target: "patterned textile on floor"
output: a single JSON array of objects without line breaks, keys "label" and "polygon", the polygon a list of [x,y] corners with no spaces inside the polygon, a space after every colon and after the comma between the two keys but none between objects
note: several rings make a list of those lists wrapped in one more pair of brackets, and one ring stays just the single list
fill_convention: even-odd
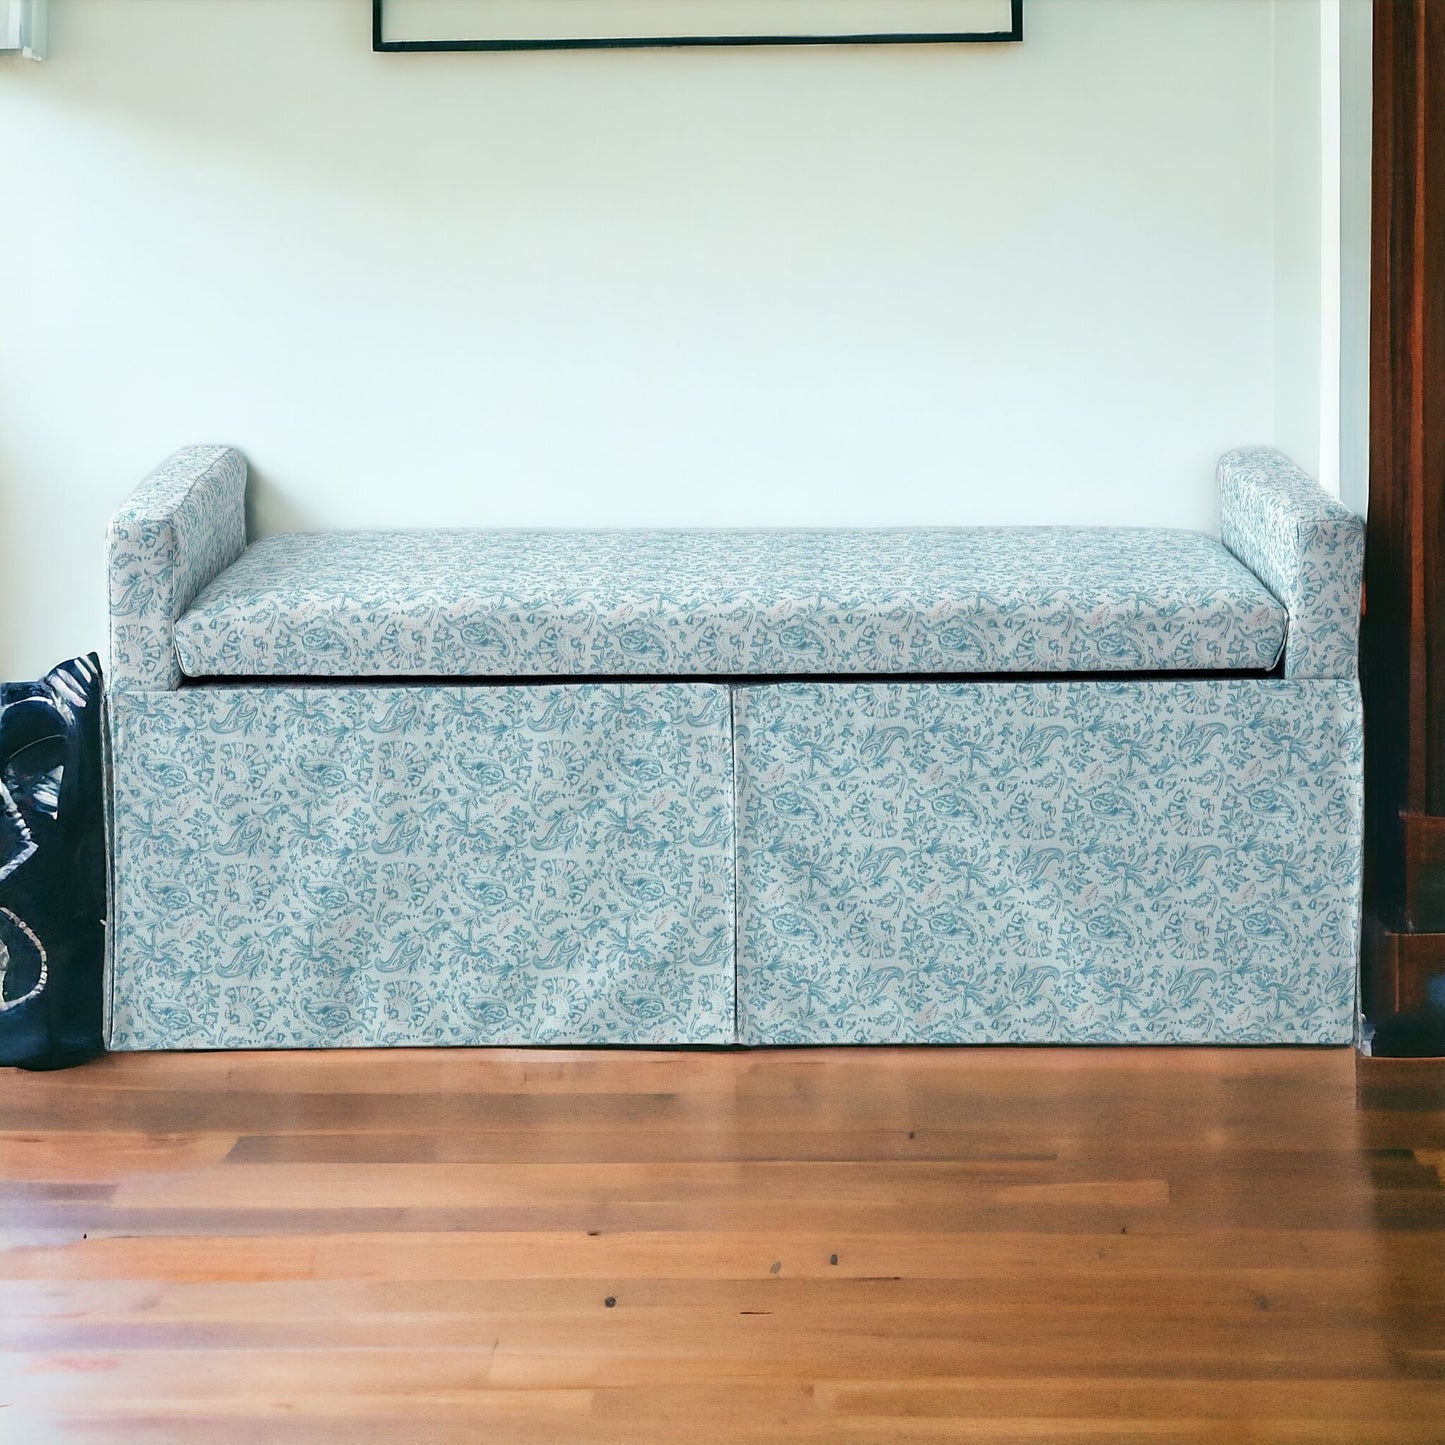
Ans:
[{"label": "patterned textile on floor", "polygon": [[102,1051],[106,900],[106,869],[101,678],[98,659],[91,656],[61,664],[37,682],[0,684],[0,1064],[43,1070],[80,1063]]}]

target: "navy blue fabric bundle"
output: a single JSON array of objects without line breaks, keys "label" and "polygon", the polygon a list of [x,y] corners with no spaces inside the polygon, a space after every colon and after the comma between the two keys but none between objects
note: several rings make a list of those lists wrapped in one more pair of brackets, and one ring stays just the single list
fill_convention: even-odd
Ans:
[{"label": "navy blue fabric bundle", "polygon": [[106,913],[104,778],[101,720],[102,683],[98,659],[93,655],[63,663],[37,682],[0,684],[0,1064],[35,1069],[59,1068],[81,1063],[103,1052],[103,990]]}]

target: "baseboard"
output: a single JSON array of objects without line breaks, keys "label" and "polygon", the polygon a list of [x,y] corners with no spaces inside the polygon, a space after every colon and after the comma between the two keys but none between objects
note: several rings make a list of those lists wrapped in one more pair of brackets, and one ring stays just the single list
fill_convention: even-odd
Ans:
[{"label": "baseboard", "polygon": [[1442,1008],[1445,998],[1445,932],[1394,931],[1367,914],[1363,932],[1363,991],[1366,1014],[1377,1024],[1395,1016]]}]

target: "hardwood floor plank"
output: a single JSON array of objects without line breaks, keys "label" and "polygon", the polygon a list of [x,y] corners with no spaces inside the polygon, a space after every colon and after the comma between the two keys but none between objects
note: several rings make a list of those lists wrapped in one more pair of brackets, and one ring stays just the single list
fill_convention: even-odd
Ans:
[{"label": "hardwood floor plank", "polygon": [[[58,1248],[15,1248],[0,1252],[0,1279],[206,1279],[233,1277],[235,1269],[254,1279],[382,1279],[569,1278],[645,1272],[676,1278],[760,1276],[780,1262],[789,1275],[831,1278],[836,1272],[867,1277],[1053,1279],[1074,1271],[1096,1280],[1143,1270],[1195,1274],[1202,1269],[1305,1268],[1323,1273],[1363,1268],[1379,1279],[1378,1240],[1371,1230],[1352,1231],[1215,1230],[1181,1235],[996,1232],[928,1235],[807,1230],[634,1232],[625,1230],[446,1233],[281,1234],[173,1235],[96,1237]],[[1406,1236],[1398,1242],[1405,1256],[1427,1262],[1439,1241]]]},{"label": "hardwood floor plank", "polygon": [[235,1151],[236,1137],[229,1135],[100,1133],[90,1132],[54,1133],[0,1132],[0,1180],[11,1182],[112,1182],[132,1173],[164,1172],[220,1163]]}]

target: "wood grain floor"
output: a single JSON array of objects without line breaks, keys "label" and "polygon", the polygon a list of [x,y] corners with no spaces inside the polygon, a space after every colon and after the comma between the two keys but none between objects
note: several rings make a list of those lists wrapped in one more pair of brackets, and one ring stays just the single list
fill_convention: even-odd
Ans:
[{"label": "wood grain floor", "polygon": [[1437,1063],[1360,1061],[1348,1050],[915,1050],[711,1053],[473,1051],[119,1056],[70,1074],[0,1076],[0,1441],[305,1442],[585,1441],[1350,1442],[1445,1442],[1445,1075]]}]

